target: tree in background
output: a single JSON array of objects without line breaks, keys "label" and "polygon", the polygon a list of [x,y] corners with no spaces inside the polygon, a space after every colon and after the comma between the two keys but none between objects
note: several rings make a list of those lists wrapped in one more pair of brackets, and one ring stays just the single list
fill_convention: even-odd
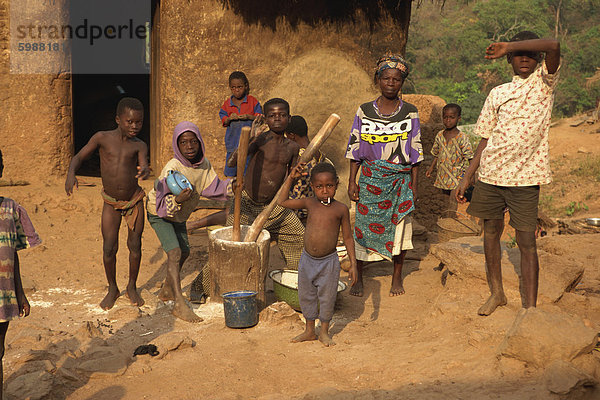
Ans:
[{"label": "tree in background", "polygon": [[596,99],[600,97],[600,89],[597,85],[586,89],[585,80],[593,75],[600,64],[600,0],[446,0],[441,12],[438,5],[424,2],[413,12],[406,55],[414,66],[412,76],[405,86],[407,91],[439,95],[447,101],[459,103],[463,108],[463,123],[475,123],[490,88],[512,79],[512,72],[505,60],[488,61],[483,58],[486,46],[491,42],[509,40],[514,34],[522,30],[533,30],[542,37],[556,37],[560,40],[563,63],[555,101],[554,115],[558,117],[568,116],[596,107]]}]

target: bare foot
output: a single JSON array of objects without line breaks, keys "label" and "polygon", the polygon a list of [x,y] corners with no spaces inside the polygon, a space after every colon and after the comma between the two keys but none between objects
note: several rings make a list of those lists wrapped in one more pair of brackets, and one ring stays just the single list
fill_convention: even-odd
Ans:
[{"label": "bare foot", "polygon": [[327,347],[333,346],[336,344],[335,343],[330,336],[328,332],[323,332],[323,330],[321,330],[318,339],[323,345]]},{"label": "bare foot", "polygon": [[135,287],[130,287],[128,286],[126,290],[126,295],[129,299],[132,305],[139,307],[144,306],[145,302],[141,296],[138,293]]},{"label": "bare foot", "polygon": [[174,296],[171,288],[168,284],[164,283],[163,284],[163,285],[157,296],[160,300],[165,301],[174,300]]},{"label": "bare foot", "polygon": [[109,285],[109,289],[107,294],[102,301],[101,300],[100,306],[103,310],[107,310],[111,309],[114,305],[117,299],[120,295],[120,290],[116,287],[110,287]]},{"label": "bare foot", "polygon": [[295,343],[307,341],[317,340],[317,336],[316,336],[315,332],[305,331],[303,333],[295,337],[290,341],[294,343]]},{"label": "bare foot", "polygon": [[405,291],[403,287],[403,282],[401,278],[396,279],[394,276],[392,280],[392,285],[389,294],[390,297],[397,296],[405,294]]},{"label": "bare foot", "polygon": [[492,294],[486,302],[486,303],[479,308],[478,314],[483,316],[487,316],[493,313],[498,306],[503,306],[507,304],[507,299],[503,292],[501,295],[496,295]]},{"label": "bare foot", "polygon": [[350,294],[350,295],[360,297],[364,296],[363,295],[363,284],[362,279],[359,279],[352,287],[351,285]]},{"label": "bare foot", "polygon": [[198,323],[203,321],[203,319],[195,314],[193,310],[183,301],[176,301],[173,309],[172,314],[176,317],[185,321],[194,323]]}]

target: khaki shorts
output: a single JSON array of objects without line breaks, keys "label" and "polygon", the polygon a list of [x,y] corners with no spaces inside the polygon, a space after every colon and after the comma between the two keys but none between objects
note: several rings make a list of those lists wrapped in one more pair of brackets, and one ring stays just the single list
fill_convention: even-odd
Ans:
[{"label": "khaki shorts", "polygon": [[498,186],[476,181],[472,199],[467,211],[468,213],[476,217],[484,219],[504,219],[504,208],[508,208],[510,216],[509,224],[517,230],[526,232],[535,231],[537,227],[537,221],[540,186],[510,187]]}]

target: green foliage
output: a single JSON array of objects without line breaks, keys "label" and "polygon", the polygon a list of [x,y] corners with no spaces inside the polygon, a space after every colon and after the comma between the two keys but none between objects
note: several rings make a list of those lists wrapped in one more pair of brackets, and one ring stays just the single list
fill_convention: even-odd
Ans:
[{"label": "green foliage", "polygon": [[[508,40],[519,31],[532,30],[542,37],[554,37],[556,29],[561,45],[562,65],[554,105],[554,116],[559,117],[571,116],[594,107],[600,96],[600,84],[587,88],[585,78],[592,76],[600,64],[600,0],[446,0],[442,10],[434,4],[424,1],[413,13],[406,55],[412,66],[410,87],[404,87],[411,92],[425,93],[438,95],[448,102],[456,102],[463,107],[462,124],[475,124],[488,92],[494,87],[512,79],[512,71],[505,59],[489,60],[484,59],[486,47],[495,40]],[[556,11],[560,4],[559,20],[556,26]]]},{"label": "green foliage", "polygon": [[509,233],[508,235],[510,239],[510,241],[506,242],[506,246],[509,248],[515,248],[517,245],[516,236],[514,237]]},{"label": "green foliage", "polygon": [[578,202],[572,201],[566,206],[565,210],[565,214],[568,216],[572,216],[577,212],[581,210],[589,210],[589,208],[585,203],[581,202]]}]

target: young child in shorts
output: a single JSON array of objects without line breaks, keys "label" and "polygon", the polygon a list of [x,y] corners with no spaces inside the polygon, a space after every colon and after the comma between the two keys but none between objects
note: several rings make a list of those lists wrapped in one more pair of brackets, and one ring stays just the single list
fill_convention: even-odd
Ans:
[{"label": "young child in shorts", "polygon": [[[201,196],[212,199],[221,200],[226,200],[231,193],[230,179],[220,180],[206,157],[205,146],[197,126],[191,122],[185,121],[180,123],[175,127],[172,140],[172,145],[174,156],[164,167],[149,194],[146,206],[148,219],[151,226],[155,231],[168,258],[167,275],[162,288],[158,296],[163,301],[174,300],[175,304],[172,313],[176,317],[189,322],[202,322],[201,318],[194,313],[183,296],[181,288],[180,273],[182,266],[190,254],[190,249],[186,226],[186,222],[191,214],[197,207]],[[186,188],[177,195],[173,194],[166,183],[166,179],[170,171],[177,171],[184,175],[192,185],[193,189]]]},{"label": "young child in shorts", "polygon": [[99,305],[105,310],[112,309],[120,293],[116,280],[116,258],[121,220],[125,219],[128,229],[127,245],[129,252],[129,281],[126,288],[126,294],[132,305],[142,306],[145,302],[137,292],[137,281],[141,260],[141,240],[144,227],[143,200],[145,193],[138,183],[138,179],[146,179],[150,172],[148,161],[148,146],[137,137],[143,126],[143,105],[138,99],[126,97],[120,100],[117,106],[116,118],[117,128],[110,131],[100,131],[94,134],[87,143],[72,159],[65,182],[65,191],[69,197],[73,192],[73,187],[79,187],[75,174],[85,160],[98,150],[101,164],[102,196],[104,203],[102,211],[101,226],[103,241],[103,262],[108,285],[108,292]]},{"label": "young child in shorts", "polygon": [[[3,375],[2,362],[5,349],[5,342],[6,334],[10,321],[18,317],[27,317],[30,312],[30,307],[23,288],[20,272],[20,265],[17,251],[39,245],[41,241],[32,224],[24,208],[11,199],[0,196],[0,290],[3,294],[0,298],[0,400],[2,396]],[[4,167],[1,151],[0,154],[0,178]]]},{"label": "young child in shorts", "polygon": [[302,172],[307,164],[298,164],[287,177],[277,203],[286,208],[307,210],[308,215],[304,237],[304,249],[301,256],[298,269],[298,289],[300,305],[306,321],[306,327],[304,332],[291,340],[295,342],[316,340],[315,323],[318,316],[321,324],[318,340],[325,346],[335,345],[329,333],[329,327],[333,314],[340,274],[340,264],[336,248],[339,232],[341,227],[344,240],[351,262],[349,273],[351,284],[357,283],[357,266],[352,231],[350,227],[349,209],[346,205],[334,199],[339,181],[335,168],[330,163],[319,163],[311,169],[310,184],[315,196],[296,199],[288,199],[289,190],[295,180],[306,174]]},{"label": "young child in shorts", "polygon": [[[313,167],[321,162],[326,162],[333,164],[320,150],[307,164],[305,168],[307,176],[300,176],[291,189],[290,194],[290,199],[298,199],[306,197],[314,197],[314,193],[308,177]],[[300,145],[299,156],[301,156],[310,143],[308,135],[308,127],[304,117],[297,115],[291,117],[286,132],[286,137]],[[307,217],[307,211],[303,209],[294,210],[301,222],[305,225]]]},{"label": "young child in shorts", "polygon": [[232,177],[236,176],[237,169],[234,167],[230,167],[226,164],[238,146],[242,127],[251,126],[253,121],[257,116],[262,114],[262,109],[258,100],[249,94],[249,82],[245,74],[240,71],[233,71],[229,77],[229,85],[232,95],[225,100],[219,112],[219,116],[224,127],[226,127],[225,140],[226,152],[226,162],[224,171],[225,177]]},{"label": "young child in shorts", "polygon": [[487,280],[491,290],[490,298],[478,310],[478,315],[490,315],[498,307],[507,303],[502,284],[500,238],[504,228],[504,210],[508,207],[510,218],[509,224],[515,228],[516,240],[521,256],[521,292],[523,308],[536,307],[539,267],[535,233],[537,226],[538,208],[540,185],[551,183],[548,137],[551,114],[560,63],[560,43],[553,39],[539,39],[535,33],[524,31],[514,36],[510,42],[491,43],[486,50],[486,59],[495,59],[506,56],[514,72],[512,81],[493,88],[486,100],[477,122],[475,133],[482,138],[475,152],[474,157],[457,190],[456,197],[459,202],[465,202],[464,194],[478,168],[478,177],[467,212],[483,220]]},{"label": "young child in shorts", "polygon": [[473,151],[468,136],[456,127],[461,118],[461,108],[458,104],[450,103],[443,106],[442,115],[443,124],[445,129],[439,132],[436,136],[431,151],[434,158],[430,166],[426,172],[426,177],[430,177],[435,167],[437,166],[437,171],[434,186],[440,189],[447,198],[447,209],[451,212],[457,211],[456,190],[473,156]]}]

